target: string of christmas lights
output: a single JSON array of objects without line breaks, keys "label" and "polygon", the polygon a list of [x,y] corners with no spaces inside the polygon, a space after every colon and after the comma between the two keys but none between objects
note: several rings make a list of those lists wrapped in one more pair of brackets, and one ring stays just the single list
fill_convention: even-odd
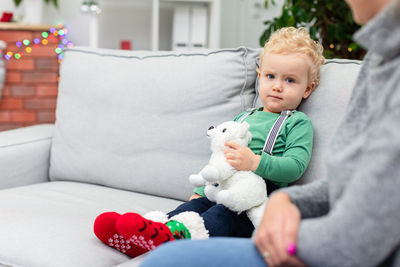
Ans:
[{"label": "string of christmas lights", "polygon": [[7,51],[3,57],[7,60],[15,59],[18,60],[22,58],[24,53],[30,54],[33,50],[33,49],[42,45],[48,45],[49,41],[57,37],[59,41],[54,50],[57,55],[58,61],[60,63],[64,57],[63,49],[73,46],[72,42],[67,40],[66,36],[69,30],[61,24],[58,24],[57,29],[54,27],[50,28],[49,31],[45,31],[41,33],[41,38],[35,38],[32,40],[28,40],[26,39],[16,42],[17,50],[13,51]]}]

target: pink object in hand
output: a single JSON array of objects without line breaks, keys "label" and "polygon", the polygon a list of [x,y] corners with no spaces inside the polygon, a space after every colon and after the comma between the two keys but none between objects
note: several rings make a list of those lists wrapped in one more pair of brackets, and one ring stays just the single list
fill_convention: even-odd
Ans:
[{"label": "pink object in hand", "polygon": [[287,252],[292,255],[296,254],[296,244],[292,243],[289,243],[287,247]]}]

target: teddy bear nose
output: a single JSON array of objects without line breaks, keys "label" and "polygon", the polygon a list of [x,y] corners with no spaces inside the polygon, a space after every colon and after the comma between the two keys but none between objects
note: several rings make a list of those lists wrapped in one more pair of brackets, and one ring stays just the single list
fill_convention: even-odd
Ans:
[{"label": "teddy bear nose", "polygon": [[215,128],[214,126],[210,126],[208,130],[211,130]]}]

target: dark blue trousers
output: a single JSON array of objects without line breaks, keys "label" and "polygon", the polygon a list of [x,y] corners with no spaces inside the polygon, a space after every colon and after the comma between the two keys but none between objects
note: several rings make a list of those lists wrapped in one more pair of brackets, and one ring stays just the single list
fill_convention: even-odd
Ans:
[{"label": "dark blue trousers", "polygon": [[210,236],[224,236],[247,237],[251,237],[254,228],[245,211],[239,214],[230,210],[221,204],[217,204],[208,200],[206,197],[201,197],[182,204],[172,211],[167,214],[169,218],[185,211],[193,211],[199,213],[203,219],[205,224],[205,228],[209,231]]}]

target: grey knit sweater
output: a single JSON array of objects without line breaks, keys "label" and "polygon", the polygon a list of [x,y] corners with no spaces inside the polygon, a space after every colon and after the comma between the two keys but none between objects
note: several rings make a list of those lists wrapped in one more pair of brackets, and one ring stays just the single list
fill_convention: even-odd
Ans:
[{"label": "grey knit sweater", "polygon": [[326,161],[327,165],[327,177],[322,177],[315,182],[304,186],[295,186],[282,190],[289,194],[292,200],[299,208],[303,217],[298,234],[298,255],[308,266],[400,266],[400,59],[400,0],[395,0],[367,24],[355,35],[355,39],[368,50],[344,119],[331,143]]}]

